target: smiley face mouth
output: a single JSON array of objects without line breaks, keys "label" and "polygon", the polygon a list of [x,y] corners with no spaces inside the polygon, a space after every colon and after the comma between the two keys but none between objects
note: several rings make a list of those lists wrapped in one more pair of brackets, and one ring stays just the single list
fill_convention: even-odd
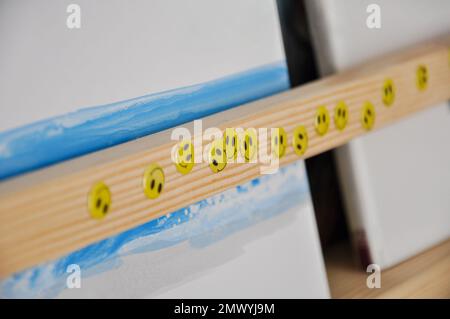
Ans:
[{"label": "smiley face mouth", "polygon": [[231,154],[229,154],[225,152],[227,155],[227,159],[228,159],[230,160],[235,158],[237,154],[237,148],[234,148],[233,153]]},{"label": "smiley face mouth", "polygon": [[184,162],[180,162],[178,165],[181,167],[186,169],[187,167],[188,169],[188,164],[184,164]]},{"label": "smiley face mouth", "polygon": [[244,157],[246,161],[250,161],[254,156],[255,151],[254,150],[252,151],[249,150],[248,154],[244,154]]},{"label": "smiley face mouth", "polygon": [[192,164],[193,161],[186,161],[186,159],[191,160],[192,160],[192,155],[188,154],[183,157],[183,159],[180,159],[180,157],[178,157],[178,161],[177,165],[182,168],[184,169],[188,169],[190,164]]}]

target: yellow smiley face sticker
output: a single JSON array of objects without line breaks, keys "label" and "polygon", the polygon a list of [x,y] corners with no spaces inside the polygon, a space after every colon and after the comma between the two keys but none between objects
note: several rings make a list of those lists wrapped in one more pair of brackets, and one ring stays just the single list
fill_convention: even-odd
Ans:
[{"label": "yellow smiley face sticker", "polygon": [[93,218],[98,219],[105,217],[111,208],[111,194],[109,189],[107,185],[102,182],[97,182],[91,189],[88,196],[88,208],[90,213]]},{"label": "yellow smiley face sticker", "polygon": [[297,155],[301,156],[306,152],[308,145],[308,134],[306,129],[302,124],[294,129],[292,143],[294,150]]},{"label": "yellow smiley face sticker", "polygon": [[246,162],[250,162],[255,156],[256,155],[258,146],[256,130],[252,128],[248,128],[240,137],[240,145],[239,147],[241,155],[243,156]]},{"label": "yellow smiley face sticker", "polygon": [[386,79],[383,85],[382,92],[382,100],[385,106],[390,106],[394,103],[395,97],[395,87],[393,81],[390,79]]},{"label": "yellow smiley face sticker", "polygon": [[209,154],[209,163],[211,170],[215,173],[217,173],[221,171],[225,168],[227,163],[226,159],[225,150],[224,144],[225,144],[223,139],[217,139],[211,144],[211,148]]},{"label": "yellow smiley face sticker", "polygon": [[428,71],[427,67],[424,65],[419,65],[416,70],[416,85],[418,89],[422,91],[426,89],[428,84],[428,77],[429,79]]},{"label": "yellow smiley face sticker", "polygon": [[163,190],[165,179],[164,173],[162,167],[157,164],[153,163],[147,167],[144,173],[142,186],[145,194],[148,198],[153,199],[159,197]]},{"label": "yellow smiley face sticker", "polygon": [[315,128],[317,133],[321,136],[325,135],[327,133],[330,119],[329,118],[329,114],[327,109],[325,106],[321,106],[317,109],[315,119]]},{"label": "yellow smiley face sticker", "polygon": [[334,119],[335,125],[339,130],[343,130],[346,126],[348,121],[348,108],[345,102],[341,101],[336,105],[335,110]]},{"label": "yellow smiley face sticker", "polygon": [[272,152],[276,157],[280,158],[284,156],[286,150],[287,142],[287,136],[285,130],[282,128],[276,128],[271,130],[272,135],[271,142],[271,146]]},{"label": "yellow smiley face sticker", "polygon": [[224,137],[225,141],[225,152],[227,160],[227,162],[231,162],[237,159],[237,150],[238,149],[237,144],[237,135],[235,129],[231,128],[226,128]]},{"label": "yellow smiley face sticker", "polygon": [[194,148],[192,143],[188,140],[183,140],[185,141],[181,141],[178,145],[178,149],[176,155],[176,160],[175,164],[177,169],[180,173],[185,174],[189,173],[192,169],[194,165]]},{"label": "yellow smiley face sticker", "polygon": [[372,103],[366,101],[362,109],[361,116],[361,121],[362,125],[366,130],[370,130],[372,129],[375,122],[375,109]]}]

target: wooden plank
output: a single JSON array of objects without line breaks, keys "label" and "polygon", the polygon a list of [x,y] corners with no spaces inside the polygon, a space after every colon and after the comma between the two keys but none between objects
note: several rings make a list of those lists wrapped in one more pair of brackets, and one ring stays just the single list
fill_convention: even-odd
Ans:
[{"label": "wooden plank", "polygon": [[[196,164],[191,172],[186,175],[179,174],[171,160],[171,149],[176,143],[170,139],[171,130],[159,133],[9,180],[0,183],[0,278],[45,261],[53,259],[97,241],[134,227],[252,179],[260,175],[260,165],[250,163],[230,164],[220,173],[214,174],[207,163]],[[450,99],[450,72],[448,42],[437,40],[409,50],[385,57],[368,64],[265,99],[207,117],[203,122],[203,128],[215,126],[223,130],[228,127],[252,128],[269,128],[284,127],[289,141],[285,156],[280,161],[281,167],[296,160],[306,158],[335,147],[367,132],[361,124],[362,105],[368,100],[374,105],[376,113],[375,130],[415,112]],[[112,202],[110,211],[104,219],[93,219],[88,211],[87,196],[92,186],[101,180],[111,190]],[[163,169],[165,176],[164,190],[159,198],[151,200],[145,196],[142,187],[143,172],[152,163],[158,163]],[[309,137],[309,147],[302,157],[296,155],[291,145],[294,128],[300,124],[306,127]],[[316,132],[314,125],[316,110],[321,105],[326,106],[331,118],[329,130],[323,137]],[[333,119],[334,109],[338,101],[343,101],[348,105],[349,121],[345,129],[341,131],[335,127]],[[392,106],[386,107],[382,101],[382,86],[387,78],[393,79],[396,89],[396,97]],[[429,74],[428,87],[424,90],[418,90],[416,83],[416,71],[419,65],[427,66]],[[193,123],[187,123],[185,127],[192,129]]]},{"label": "wooden plank", "polygon": [[362,268],[355,263],[352,257],[350,244],[338,244],[325,252],[325,261],[332,298],[450,298],[450,240],[448,240],[426,251],[395,266],[385,270],[381,270],[381,288],[369,289],[366,285],[366,281],[368,274]]}]

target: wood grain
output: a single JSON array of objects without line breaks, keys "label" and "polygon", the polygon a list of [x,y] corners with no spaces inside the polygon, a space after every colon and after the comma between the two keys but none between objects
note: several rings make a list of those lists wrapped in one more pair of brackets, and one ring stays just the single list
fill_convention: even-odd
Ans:
[{"label": "wood grain", "polygon": [[[207,163],[197,164],[188,175],[180,175],[171,161],[171,150],[175,142],[170,139],[171,130],[162,132],[15,178],[0,183],[0,278],[10,274],[63,255],[97,241],[129,229],[250,180],[260,175],[260,164],[229,164],[224,171],[214,175]],[[289,141],[286,154],[280,161],[281,166],[312,156],[345,143],[351,139],[366,133],[360,122],[361,107],[365,101],[371,101],[376,110],[375,130],[416,112],[450,99],[450,68],[447,42],[435,41],[389,56],[383,57],[373,62],[283,93],[207,117],[203,122],[203,128],[215,126],[223,130],[228,127],[255,128],[283,127],[287,133]],[[325,136],[319,136],[314,129],[314,115],[318,105],[326,105],[332,119],[335,104],[341,99],[348,105],[350,116],[348,125],[344,131],[338,131],[331,120],[329,131]],[[112,207],[106,218],[99,220],[92,219],[87,209],[87,195],[92,185],[100,180],[108,185],[112,194]],[[152,200],[145,197],[141,187],[143,170],[151,163],[158,163],[163,167],[166,179],[164,190],[159,198]],[[295,127],[301,124],[306,126],[309,137],[309,147],[303,157],[298,157],[291,148],[292,133]],[[386,78],[392,78],[396,86],[396,100],[391,107],[383,106],[381,99],[382,84]],[[424,91],[419,91],[416,86],[416,69],[419,64],[427,65],[430,74],[428,88]],[[185,127],[192,128],[193,123],[186,123]]]},{"label": "wood grain", "polygon": [[325,260],[331,293],[332,298],[446,298],[450,298],[450,240],[448,240],[428,250],[395,266],[385,270],[381,269],[381,287],[372,289],[367,288],[366,281],[368,274],[354,262],[349,244],[338,244],[325,253]]}]

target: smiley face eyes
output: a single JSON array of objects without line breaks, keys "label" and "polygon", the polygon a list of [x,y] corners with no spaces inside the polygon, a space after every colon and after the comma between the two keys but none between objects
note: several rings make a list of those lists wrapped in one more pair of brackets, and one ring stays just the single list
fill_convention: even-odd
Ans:
[{"label": "smiley face eyes", "polygon": [[111,205],[111,195],[110,191],[108,187],[105,183],[101,182],[97,182],[91,189],[88,195],[88,209],[92,218],[97,219],[101,219],[105,217],[108,213],[110,209]]},{"label": "smiley face eyes", "polygon": [[326,122],[326,118],[325,114],[320,115],[322,116],[318,115],[317,117],[317,121],[319,124],[324,123]]},{"label": "smiley face eyes", "polygon": [[395,87],[392,79],[386,79],[383,85],[382,92],[382,100],[384,105],[386,106],[390,106],[394,103],[395,97]]},{"label": "smiley face eyes", "polygon": [[107,203],[103,203],[102,199],[100,198],[98,198],[96,205],[96,209],[104,213],[102,214],[105,215],[107,214],[109,208],[109,204]]},{"label": "smiley face eyes", "polygon": [[348,120],[348,108],[345,102],[341,101],[336,105],[335,110],[334,118],[335,126],[340,130],[344,130],[347,124]]},{"label": "smiley face eyes", "polygon": [[228,161],[235,160],[237,157],[237,136],[236,132],[234,128],[226,128],[225,131],[225,147],[224,151],[227,159]]},{"label": "smiley face eyes", "polygon": [[[274,144],[277,145],[279,145],[278,138],[278,136],[275,136],[274,140]],[[279,139],[281,145],[284,144],[284,140],[283,136],[280,136]]]},{"label": "smiley face eyes", "polygon": [[142,185],[144,193],[147,197],[151,199],[155,199],[159,197],[163,190],[164,185],[165,181],[165,176],[162,167],[155,163],[153,163],[147,167],[147,168],[144,172],[143,180]]},{"label": "smiley face eyes", "polygon": [[287,143],[287,135],[284,129],[280,127],[271,130],[272,140],[271,144],[272,152],[276,157],[281,158],[283,157],[286,151]]},{"label": "smiley face eyes", "polygon": [[329,114],[327,109],[325,106],[321,106],[317,109],[316,113],[315,122],[315,128],[317,133],[321,136],[325,135],[327,133],[329,125]]},{"label": "smiley face eyes", "polygon": [[177,169],[180,173],[185,174],[189,173],[192,169],[194,166],[194,151],[193,144],[189,141],[191,140],[184,140],[178,144],[178,150],[175,163]]},{"label": "smiley face eyes", "polygon": [[246,162],[250,162],[255,156],[257,152],[258,143],[257,140],[257,134],[255,129],[247,129],[242,133],[240,134],[239,139],[239,145],[240,145],[239,149],[241,154]]},{"label": "smiley face eyes", "polygon": [[427,88],[428,80],[428,70],[426,66],[424,65],[419,65],[416,71],[416,84],[417,88],[421,91],[425,90]]},{"label": "smiley face eyes", "polygon": [[294,129],[294,132],[292,141],[292,145],[294,149],[294,151],[298,156],[302,156],[306,151],[308,146],[308,134],[306,129],[302,124]]},{"label": "smiley face eyes", "polygon": [[[225,154],[224,145],[224,141],[223,139],[219,139],[214,141],[211,145],[210,156],[209,161],[211,170],[215,173],[217,173],[221,171],[226,167],[227,161]],[[226,145],[226,141],[225,139],[225,143]]]},{"label": "smiley face eyes", "polygon": [[163,192],[162,191],[162,187],[163,187],[161,182],[157,183],[155,179],[151,179],[150,183],[149,187],[150,185],[150,190],[152,190],[152,192],[155,188],[156,184],[158,184],[156,191],[159,193]]},{"label": "smiley face eyes", "polygon": [[[231,146],[235,146],[236,141],[236,137],[234,135],[231,139]],[[226,145],[230,145],[230,136],[226,136]]]},{"label": "smiley face eyes", "polygon": [[[153,192],[156,191],[157,193],[161,193],[162,189],[162,184],[161,182],[157,182],[155,179],[151,179],[149,186],[149,190]],[[156,185],[158,185],[157,187],[156,189]]]},{"label": "smiley face eyes", "polygon": [[253,144],[253,140],[251,136],[249,136],[245,138],[244,143],[244,149],[247,150],[248,150],[250,145],[250,148]]},{"label": "smiley face eyes", "polygon": [[375,109],[372,103],[366,101],[362,109],[361,116],[361,123],[363,127],[367,130],[371,130],[373,128],[375,121]]}]

